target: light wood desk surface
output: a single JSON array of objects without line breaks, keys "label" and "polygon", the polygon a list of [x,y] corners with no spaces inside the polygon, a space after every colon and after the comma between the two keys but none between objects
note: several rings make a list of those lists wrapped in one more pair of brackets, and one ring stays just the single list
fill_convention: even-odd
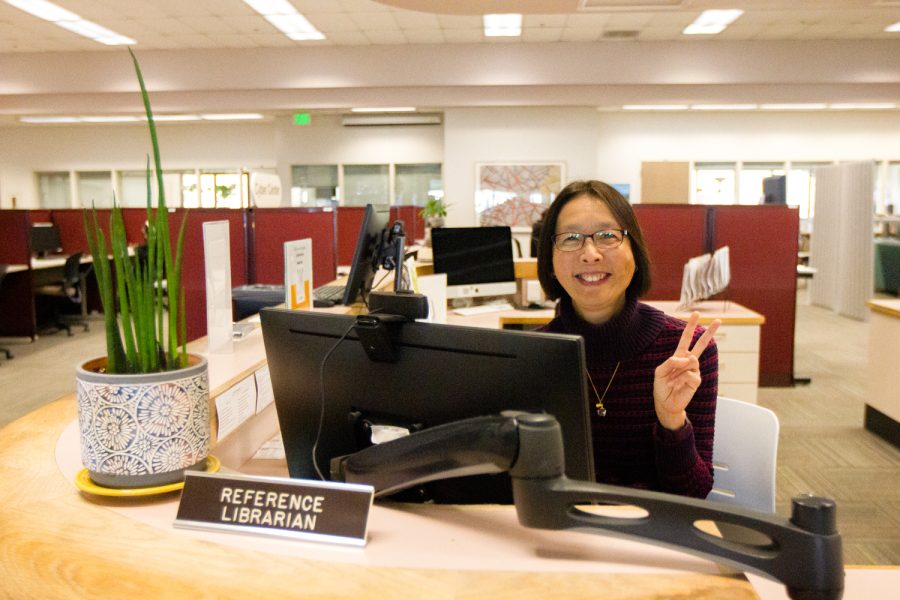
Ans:
[{"label": "light wood desk surface", "polygon": [[[352,549],[257,537],[160,528],[121,514],[122,505],[145,504],[158,510],[160,501],[90,499],[78,492],[54,459],[60,437],[75,418],[75,404],[71,397],[50,404],[7,426],[0,435],[0,524],[4,540],[0,565],[0,596],[15,598],[182,598],[280,598],[304,596],[370,598],[426,597],[431,598],[490,598],[567,597],[639,598],[643,597],[756,598],[745,577],[720,575],[716,566],[680,553],[602,536],[530,530],[515,525],[509,507],[434,507],[388,508],[375,506],[367,548]],[[576,563],[575,568],[526,570],[495,568],[491,548],[485,548],[481,568],[465,568],[440,562],[465,535],[478,535],[528,554],[530,561]],[[418,566],[383,566],[377,555],[380,547],[409,543],[409,560]],[[439,541],[432,539],[431,526],[454,527],[456,532]],[[178,493],[162,499],[162,509],[174,514]],[[397,522],[418,525],[397,530],[390,525]],[[421,567],[423,557],[435,561],[435,567]]]}]

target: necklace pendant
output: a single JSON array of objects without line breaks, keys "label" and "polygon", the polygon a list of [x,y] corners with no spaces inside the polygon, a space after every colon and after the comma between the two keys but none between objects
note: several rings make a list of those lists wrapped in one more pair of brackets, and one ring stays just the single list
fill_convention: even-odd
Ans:
[{"label": "necklace pendant", "polygon": [[599,407],[596,409],[596,413],[598,417],[605,417],[607,413],[606,409],[604,408]]}]

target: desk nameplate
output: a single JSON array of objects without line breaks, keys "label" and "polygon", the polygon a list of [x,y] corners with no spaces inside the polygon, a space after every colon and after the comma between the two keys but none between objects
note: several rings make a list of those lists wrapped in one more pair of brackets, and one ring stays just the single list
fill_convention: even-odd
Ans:
[{"label": "desk nameplate", "polygon": [[362,546],[366,544],[368,520],[374,497],[374,490],[371,486],[318,481],[268,477],[254,477],[232,474],[228,475],[188,471],[185,478],[185,484],[174,525],[180,528],[213,530],[300,539],[310,541]]}]

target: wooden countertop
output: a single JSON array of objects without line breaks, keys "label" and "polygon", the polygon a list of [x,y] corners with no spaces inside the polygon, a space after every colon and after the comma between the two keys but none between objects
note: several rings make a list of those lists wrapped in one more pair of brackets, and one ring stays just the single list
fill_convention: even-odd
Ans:
[{"label": "wooden countertop", "polygon": [[[0,432],[0,526],[4,540],[0,565],[0,596],[59,598],[112,597],[222,598],[227,597],[281,598],[302,596],[374,598],[421,596],[436,598],[521,598],[525,589],[531,597],[596,597],[601,590],[605,598],[669,597],[714,598],[755,598],[753,588],[744,577],[721,575],[712,563],[663,549],[608,537],[524,529],[509,520],[511,507],[419,507],[408,511],[381,507],[425,526],[395,530],[376,524],[370,526],[369,544],[364,550],[256,537],[161,528],[120,514],[126,509],[168,502],[174,516],[177,494],[162,499],[120,500],[89,497],[79,493],[54,459],[58,440],[76,417],[72,397],[50,404],[10,424]],[[466,532],[495,539],[530,556],[529,561],[573,563],[576,568],[536,570],[492,568],[495,558],[487,547],[480,568],[465,568],[441,562],[446,551]],[[409,557],[414,562],[426,556],[438,566],[433,568],[380,566],[372,553],[391,543],[410,548]],[[429,526],[459,526],[459,531],[443,543],[428,545]],[[434,510],[445,518],[428,518]]]},{"label": "wooden countertop", "polygon": [[867,301],[866,304],[872,311],[894,317],[900,318],[900,298],[896,299],[875,299]]}]

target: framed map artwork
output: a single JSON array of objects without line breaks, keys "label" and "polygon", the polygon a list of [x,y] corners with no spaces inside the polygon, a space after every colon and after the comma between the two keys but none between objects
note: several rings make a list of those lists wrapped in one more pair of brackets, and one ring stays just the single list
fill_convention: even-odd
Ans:
[{"label": "framed map artwork", "polygon": [[514,227],[531,227],[540,217],[561,189],[565,173],[565,163],[477,163],[476,168],[476,189],[475,206],[477,223],[482,226],[498,225]]}]

